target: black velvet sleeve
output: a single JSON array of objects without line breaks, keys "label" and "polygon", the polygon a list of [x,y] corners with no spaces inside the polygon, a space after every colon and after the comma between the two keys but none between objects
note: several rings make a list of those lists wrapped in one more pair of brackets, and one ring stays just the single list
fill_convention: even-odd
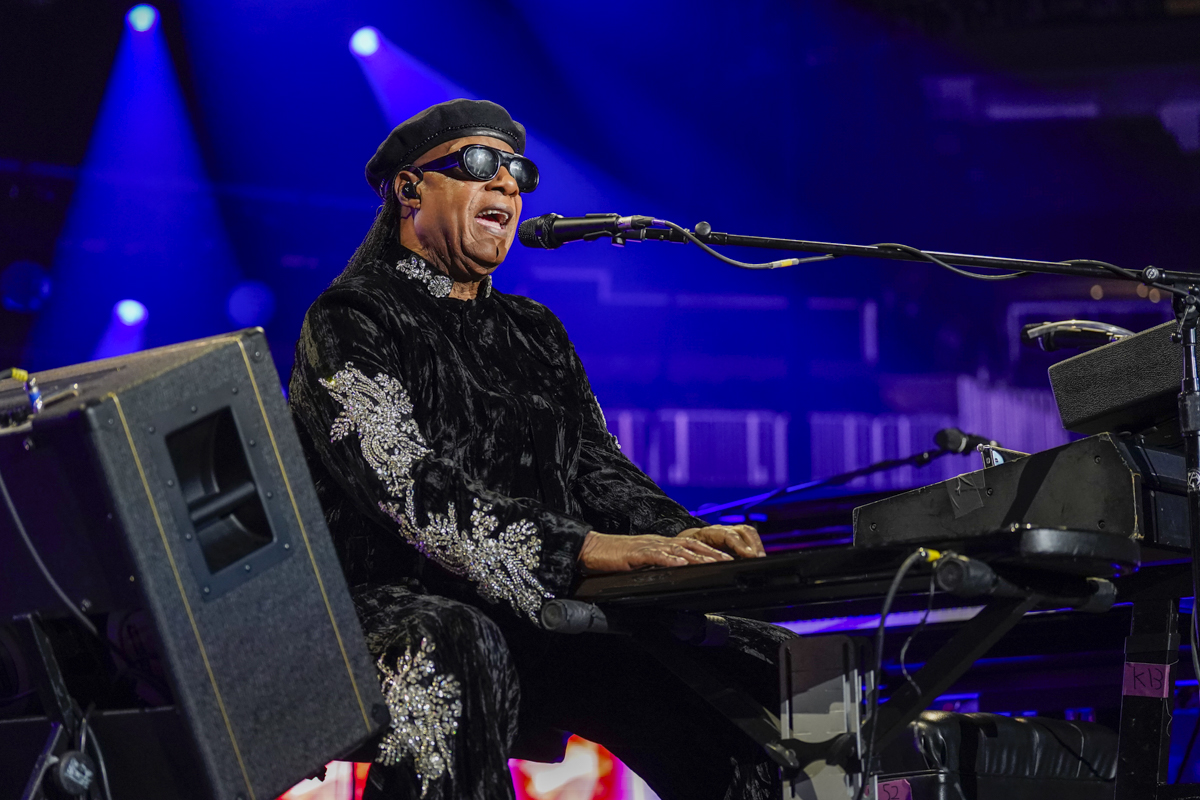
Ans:
[{"label": "black velvet sleeve", "polygon": [[350,286],[326,291],[310,309],[305,319],[290,388],[292,408],[312,439],[321,461],[361,513],[392,531],[490,603],[505,603],[535,624],[544,599],[567,593],[575,576],[577,555],[590,525],[547,509],[533,499],[505,497],[484,487],[460,464],[434,453],[425,425],[431,414],[422,406],[434,401],[422,387],[419,363],[406,356],[405,332],[395,313],[365,288]]},{"label": "black velvet sleeve", "polygon": [[681,506],[669,497],[643,472],[622,453],[616,439],[608,430],[602,410],[591,388],[582,364],[569,342],[567,347],[582,394],[584,417],[579,468],[573,488],[573,494],[584,510],[584,515],[600,532],[623,534],[655,534],[672,537],[685,529],[709,524],[691,515]]}]

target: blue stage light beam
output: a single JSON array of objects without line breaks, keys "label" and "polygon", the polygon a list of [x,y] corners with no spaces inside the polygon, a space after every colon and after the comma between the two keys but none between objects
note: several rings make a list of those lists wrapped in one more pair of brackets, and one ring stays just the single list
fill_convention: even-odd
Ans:
[{"label": "blue stage light beam", "polygon": [[380,42],[378,31],[374,28],[369,26],[358,29],[351,37],[350,46],[351,50],[358,56],[367,57],[374,55],[378,51]]},{"label": "blue stage light beam", "polygon": [[145,306],[138,301],[130,299],[119,301],[114,307],[114,313],[121,324],[127,327],[135,327],[144,324],[148,316],[148,312]]},{"label": "blue stage light beam", "polygon": [[[351,47],[389,125],[395,126],[429,106],[455,98],[477,99],[473,93],[451,81],[405,51],[373,28],[361,28],[351,38]],[[524,218],[552,212],[566,215],[585,214],[601,208],[608,210],[618,204],[623,208],[646,207],[626,189],[597,171],[584,168],[580,159],[549,143],[535,132],[527,131],[526,154],[537,163],[544,178],[536,192],[525,197]],[[371,31],[374,48],[369,56],[364,54],[358,39],[365,31]],[[521,119],[521,108],[509,108],[517,119]],[[644,213],[623,210],[619,213]]]},{"label": "blue stage light beam", "polygon": [[431,105],[458,97],[471,97],[464,90],[392,43],[374,28],[364,26],[351,36],[350,46],[389,124],[393,126]]},{"label": "blue stage light beam", "polygon": [[145,331],[148,318],[148,309],[140,302],[133,299],[124,299],[115,304],[112,309],[109,323],[92,354],[93,359],[111,358],[136,352],[144,346]]},{"label": "blue stage light beam", "polygon": [[154,27],[157,21],[158,12],[152,5],[141,4],[132,8],[128,13],[126,17],[127,22],[134,31],[141,33],[147,32]]},{"label": "blue stage light beam", "polygon": [[136,6],[128,12],[126,26],[51,268],[55,289],[33,329],[27,361],[32,368],[42,369],[85,360],[109,345],[113,307],[126,298],[136,297],[155,314],[143,321],[138,345],[156,346],[222,332],[232,327],[226,315],[226,297],[240,275],[202,161],[156,11],[150,6]]}]

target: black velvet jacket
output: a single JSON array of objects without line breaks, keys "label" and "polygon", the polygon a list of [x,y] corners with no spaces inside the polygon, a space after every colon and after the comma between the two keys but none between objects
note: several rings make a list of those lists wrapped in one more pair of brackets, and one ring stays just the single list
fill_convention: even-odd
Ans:
[{"label": "black velvet jacket", "polygon": [[530,299],[493,290],[487,278],[473,301],[449,298],[450,280],[398,245],[385,260],[348,268],[310,307],[304,322],[290,384],[290,401],[344,570],[351,584],[420,582],[429,591],[478,604],[480,599],[535,622],[544,598],[568,595],[577,575],[577,557],[586,532],[671,534],[705,523],[687,514],[619,451],[562,324],[547,308]]}]

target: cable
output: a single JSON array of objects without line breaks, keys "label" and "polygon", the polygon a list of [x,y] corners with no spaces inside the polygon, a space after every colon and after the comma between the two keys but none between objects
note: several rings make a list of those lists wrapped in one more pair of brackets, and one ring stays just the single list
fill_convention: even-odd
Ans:
[{"label": "cable", "polygon": [[1020,271],[1012,273],[996,274],[975,273],[952,265],[920,249],[897,243],[883,243],[873,245],[873,247],[896,249],[908,254],[933,263],[959,275],[970,278],[989,281],[1007,280],[1032,274],[1027,271]]},{"label": "cable", "polygon": [[[712,256],[734,267],[756,270],[784,268],[801,264],[829,260],[842,257],[834,254],[825,254],[801,259],[792,258],[760,263],[742,262],[723,255],[698,238],[692,231],[667,220],[655,219],[651,224],[668,228],[677,232]],[[961,276],[977,280],[998,281],[1027,276],[1036,273],[1026,270],[1000,274],[977,273],[955,266],[932,254],[914,247],[897,243],[878,243],[871,247],[894,249],[918,259],[932,263]],[[1089,259],[1070,259],[1056,263],[1067,265],[1099,267],[1125,279],[1135,281],[1171,294],[1183,297],[1189,296],[1188,292],[1167,284],[1146,280],[1138,273],[1107,262]]]},{"label": "cable", "polygon": [[1074,259],[1061,262],[1069,265],[1092,266],[1103,268],[1125,279],[1138,282],[1171,294],[1181,296],[1188,296],[1188,292],[1167,284],[1152,281],[1146,282],[1138,273],[1107,262],[1089,259]]},{"label": "cable", "polygon": [[69,610],[92,635],[100,639],[100,634],[93,623],[78,609],[70,598],[54,578],[38,553],[22,522],[1,474],[0,475],[0,491],[16,528],[27,549],[46,581]]},{"label": "cable", "polygon": [[29,376],[28,372],[19,368],[11,368],[0,371],[0,380],[12,379],[22,383],[26,382],[28,380]]},{"label": "cable", "polygon": [[[89,741],[95,753],[100,772],[101,780],[104,790],[106,800],[112,800],[112,795],[107,774],[106,766],[103,754],[99,744],[98,737],[93,729]],[[83,724],[84,732],[88,731],[90,727],[85,717]]]},{"label": "cable", "polygon": [[1193,749],[1197,739],[1197,734],[1200,733],[1200,719],[1198,719],[1189,738],[1183,757],[1174,780],[1170,782],[1177,785],[1181,780],[1186,770]]},{"label": "cable", "polygon": [[1196,644],[1200,637],[1197,617],[1198,617],[1195,598],[1194,597],[1191,617],[1190,636],[1190,654],[1195,676],[1200,680],[1200,655],[1197,654]]},{"label": "cable", "polygon": [[37,551],[25,528],[0,472],[0,491],[16,528],[27,549],[44,578],[75,618],[84,626],[86,630],[106,645],[108,649],[122,661],[124,665],[119,671],[117,677],[126,671],[144,680],[165,699],[171,694],[153,675],[137,668],[134,661],[106,636],[102,636],[93,623],[74,604],[53,576]]},{"label": "cable", "polygon": [[1084,755],[1082,746],[1083,734],[1079,728],[1077,722],[1073,725],[1080,736],[1080,746],[1067,741],[1050,726],[1040,722],[1034,718],[1027,718],[1027,723],[1044,731],[1058,742],[1061,747],[1089,770],[1096,779],[1106,781],[1110,780]]},{"label": "cable", "polygon": [[[1190,632],[1190,654],[1192,663],[1196,676],[1200,679],[1200,658],[1196,651],[1196,644],[1198,639],[1197,630],[1197,610],[1194,598],[1191,615]],[[1178,784],[1186,769],[1200,729],[1200,717],[1198,717],[1197,722],[1190,737],[1174,782]]]},{"label": "cable", "polygon": [[820,261],[830,260],[839,257],[831,254],[821,255],[803,259],[793,258],[761,263],[751,263],[739,261],[730,258],[718,252],[702,241],[690,231],[670,221],[655,219],[653,224],[667,227],[678,232],[712,256],[728,264],[739,268],[756,270],[773,269]]},{"label": "cable", "polygon": [[76,744],[76,750],[83,751],[86,746],[87,740],[88,723],[91,715],[95,707],[95,702],[89,704],[82,717]]},{"label": "cable", "polygon": [[[27,532],[0,472],[0,491],[16,528],[28,551],[47,582],[70,611],[91,634],[107,644],[111,650],[119,656],[132,671],[136,673],[131,662],[120,649],[106,637],[101,637],[94,624],[78,609],[55,579],[41,558]],[[96,755],[106,800],[112,800],[105,762],[95,731],[91,731],[90,743]],[[88,743],[88,733],[91,729],[87,721],[93,707],[91,705],[83,718],[79,738],[81,751]]]},{"label": "cable", "polygon": [[931,571],[928,593],[928,602],[922,618],[906,639],[900,651],[900,665],[902,673],[905,679],[919,695],[921,691],[920,687],[911,676],[906,667],[906,655],[909,647],[921,631],[926,625],[932,610],[936,584],[936,574]]},{"label": "cable", "polygon": [[871,776],[877,729],[878,697],[882,679],[883,644],[887,618],[901,583],[908,572],[918,561],[932,562],[941,556],[940,552],[924,548],[918,548],[904,560],[893,579],[884,600],[875,640],[875,684],[868,700],[867,720],[871,726],[866,751],[865,758],[862,762],[862,772],[863,778],[854,800],[861,800]]}]

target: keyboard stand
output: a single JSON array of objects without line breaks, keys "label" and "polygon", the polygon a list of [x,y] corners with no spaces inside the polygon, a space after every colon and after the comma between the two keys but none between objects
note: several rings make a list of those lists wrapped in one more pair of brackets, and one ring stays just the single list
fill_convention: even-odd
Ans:
[{"label": "keyboard stand", "polygon": [[1192,593],[1190,563],[1145,567],[1137,573],[1117,581],[1119,598],[1132,602],[1131,632],[1125,643],[1125,659],[1122,690],[1115,800],[1200,800],[1200,785],[1169,783],[1168,763],[1175,683],[1180,650],[1178,599]]},{"label": "keyboard stand", "polygon": [[[1109,580],[1045,574],[1037,583],[1019,585],[1000,577],[985,590],[954,583],[939,570],[939,585],[944,590],[957,587],[955,594],[985,602],[984,608],[960,629],[913,675],[914,684],[899,686],[872,719],[860,720],[861,682],[873,662],[862,655],[866,648],[843,637],[807,637],[799,640],[781,654],[782,719],[737,686],[735,677],[722,675],[680,645],[679,638],[693,643],[716,643],[708,631],[721,625],[721,618],[703,613],[712,609],[713,598],[692,585],[683,595],[696,598],[692,609],[678,590],[665,589],[665,603],[643,593],[632,606],[615,593],[595,604],[578,600],[550,600],[541,611],[545,628],[571,634],[587,631],[632,634],[649,652],[755,742],[783,769],[789,799],[841,800],[852,795],[861,774],[866,738],[875,730],[875,754],[880,753],[1030,611],[1040,605],[1102,612],[1110,608],[1115,593]],[[1030,530],[1022,534],[1022,552],[1032,552],[1040,541],[1052,556],[1056,547],[1070,545],[1073,556],[1081,555],[1087,542],[1094,539],[1100,552],[1114,537],[1064,531]],[[837,588],[843,597],[855,594],[855,583],[865,597],[878,592],[878,578],[872,574],[851,579]],[[780,605],[794,604],[806,589],[780,586],[776,601]],[[976,559],[955,556],[959,563],[971,562],[991,574],[990,568]],[[865,551],[867,561],[878,554]]]}]

